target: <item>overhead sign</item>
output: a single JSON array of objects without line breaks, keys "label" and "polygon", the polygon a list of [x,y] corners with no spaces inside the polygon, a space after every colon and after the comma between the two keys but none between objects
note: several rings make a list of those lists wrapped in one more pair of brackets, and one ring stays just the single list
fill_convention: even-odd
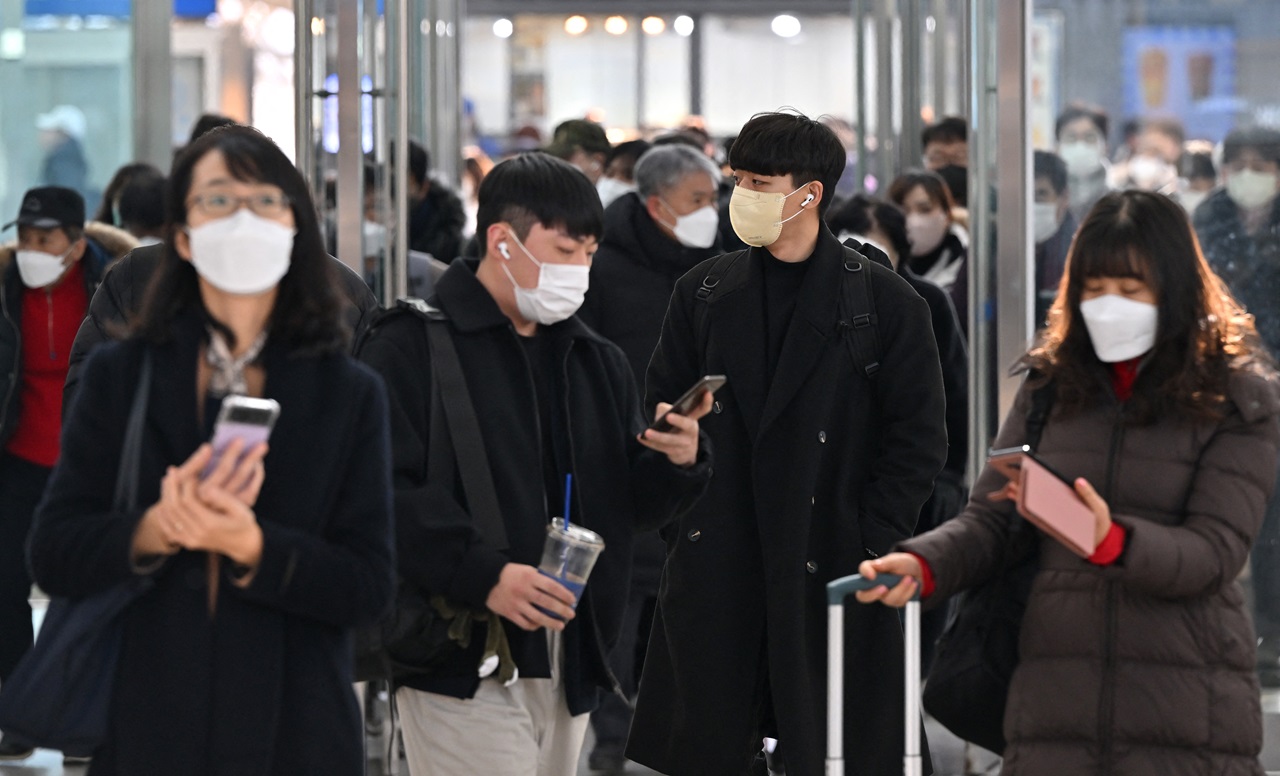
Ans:
[{"label": "overhead sign", "polygon": [[[131,15],[132,0],[25,0],[25,15],[30,16],[49,15],[72,16],[101,16],[127,18]],[[174,0],[174,16],[179,17],[191,17],[200,18],[208,16],[216,12],[216,0]]]}]

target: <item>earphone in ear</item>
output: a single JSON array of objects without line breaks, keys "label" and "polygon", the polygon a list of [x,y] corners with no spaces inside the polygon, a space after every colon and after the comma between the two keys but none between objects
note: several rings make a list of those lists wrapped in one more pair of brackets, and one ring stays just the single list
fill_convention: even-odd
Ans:
[{"label": "earphone in ear", "polygon": [[806,205],[815,199],[815,194],[810,193],[801,204],[802,208],[805,204]]},{"label": "earphone in ear", "polygon": [[502,255],[504,259],[511,260],[509,249],[506,242],[500,242],[497,246],[498,252]]}]

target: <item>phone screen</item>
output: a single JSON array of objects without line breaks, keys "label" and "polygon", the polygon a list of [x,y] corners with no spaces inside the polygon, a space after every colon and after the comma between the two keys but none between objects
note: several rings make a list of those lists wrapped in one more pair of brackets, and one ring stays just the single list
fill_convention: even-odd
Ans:
[{"label": "phone screen", "polygon": [[206,478],[218,464],[226,450],[236,439],[242,441],[242,455],[260,443],[267,441],[280,411],[280,405],[274,400],[231,395],[224,398],[215,426],[211,442],[213,454],[203,473]]}]

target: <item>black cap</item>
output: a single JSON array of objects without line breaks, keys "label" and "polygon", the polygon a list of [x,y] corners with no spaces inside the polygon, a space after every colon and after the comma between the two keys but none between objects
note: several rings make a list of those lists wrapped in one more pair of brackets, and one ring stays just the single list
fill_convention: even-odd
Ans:
[{"label": "black cap", "polygon": [[68,188],[56,186],[45,186],[31,189],[26,192],[17,218],[3,227],[4,231],[15,225],[43,228],[66,227],[83,227],[86,218],[84,198],[77,192]]}]

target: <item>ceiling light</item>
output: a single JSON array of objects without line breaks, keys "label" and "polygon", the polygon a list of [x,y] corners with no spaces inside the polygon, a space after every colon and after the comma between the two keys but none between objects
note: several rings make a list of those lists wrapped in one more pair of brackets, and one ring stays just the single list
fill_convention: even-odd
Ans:
[{"label": "ceiling light", "polygon": [[606,19],[604,26],[606,32],[616,36],[622,35],[626,33],[629,26],[626,18],[619,16],[611,16]]},{"label": "ceiling light", "polygon": [[642,22],[642,29],[647,34],[656,36],[661,34],[665,31],[666,25],[665,21],[661,17],[651,16],[645,18]]},{"label": "ceiling light", "polygon": [[567,18],[564,24],[564,29],[567,34],[575,36],[586,32],[588,28],[588,21],[585,16],[576,15]]},{"label": "ceiling light", "polygon": [[799,34],[801,30],[801,23],[796,17],[784,14],[775,17],[772,21],[771,26],[772,31],[777,35],[784,38],[792,38]]},{"label": "ceiling light", "polygon": [[503,39],[510,38],[513,33],[513,24],[511,20],[506,18],[498,18],[493,25],[493,34],[498,37]]},{"label": "ceiling light", "polygon": [[673,22],[673,28],[676,33],[681,36],[688,37],[694,31],[695,25],[694,19],[686,15],[680,15]]}]

